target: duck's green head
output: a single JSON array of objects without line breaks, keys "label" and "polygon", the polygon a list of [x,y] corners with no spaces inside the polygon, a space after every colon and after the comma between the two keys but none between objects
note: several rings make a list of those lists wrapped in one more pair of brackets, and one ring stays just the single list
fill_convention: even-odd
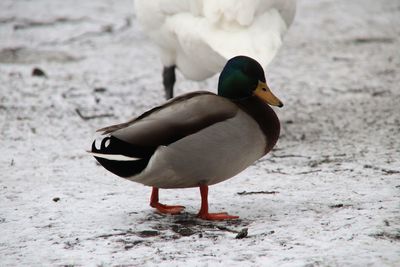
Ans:
[{"label": "duck's green head", "polygon": [[247,56],[236,56],[227,62],[219,78],[218,89],[218,95],[234,100],[240,100],[255,96],[259,98],[264,102],[271,105],[280,107],[284,106],[278,98],[274,96],[266,83],[266,81],[263,69],[257,61]]}]

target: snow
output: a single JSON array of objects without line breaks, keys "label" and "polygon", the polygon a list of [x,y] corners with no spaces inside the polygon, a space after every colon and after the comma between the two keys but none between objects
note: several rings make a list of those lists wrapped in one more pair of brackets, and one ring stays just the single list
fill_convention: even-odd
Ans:
[{"label": "snow", "polygon": [[[276,111],[282,123],[282,134],[274,151],[234,178],[210,188],[210,211],[224,211],[240,216],[240,220],[223,222],[202,221],[194,217],[200,206],[199,189],[161,190],[160,197],[163,203],[186,205],[186,212],[175,217],[156,214],[148,205],[150,188],[118,178],[97,165],[92,157],[86,154],[98,128],[127,120],[164,101],[161,80],[161,67],[156,49],[136,24],[132,1],[52,1],[48,0],[26,1],[2,0],[0,6],[0,265],[9,266],[236,266],[399,266],[400,260],[400,94],[398,89],[400,63],[399,44],[400,3],[395,0],[374,1],[370,0],[299,0],[296,18],[277,57],[267,69],[267,79],[273,91],[284,102],[285,107]],[[178,75],[177,94],[202,89],[216,90],[217,77],[198,83],[185,80]],[[45,77],[31,76],[35,66],[47,73]],[[234,238],[244,228],[248,228],[248,237],[241,239]],[[257,194],[245,193],[267,191]]]}]

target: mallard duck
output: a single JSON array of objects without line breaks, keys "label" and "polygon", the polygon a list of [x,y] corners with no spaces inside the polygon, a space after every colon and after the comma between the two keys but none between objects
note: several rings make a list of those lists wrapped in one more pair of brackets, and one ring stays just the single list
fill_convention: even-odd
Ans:
[{"label": "mallard duck", "polygon": [[106,135],[98,148],[93,141],[91,153],[102,166],[111,172],[129,180],[153,187],[150,204],[160,212],[174,214],[179,213],[185,208],[181,206],[169,206],[159,203],[159,188],[182,188],[199,187],[202,201],[198,217],[209,220],[235,219],[239,217],[223,213],[208,213],[208,186],[222,182],[239,173],[271,150],[277,142],[280,131],[280,121],[270,105],[282,107],[282,102],[272,94],[267,85],[263,69],[259,63],[253,59],[245,56],[237,56],[228,61],[219,77],[218,95],[204,90],[185,94],[169,100],[164,104],[148,111],[128,122],[107,127],[97,130]]},{"label": "mallard duck", "polygon": [[272,60],[282,43],[283,37],[294,18],[296,7],[296,0],[164,0],[135,0],[135,9],[137,19],[144,31],[159,48],[163,69],[162,77],[167,98],[173,97],[173,87],[175,83],[175,68],[179,69],[186,78],[199,81],[212,76],[220,71],[228,60],[235,55],[244,55],[254,58],[264,67]]}]

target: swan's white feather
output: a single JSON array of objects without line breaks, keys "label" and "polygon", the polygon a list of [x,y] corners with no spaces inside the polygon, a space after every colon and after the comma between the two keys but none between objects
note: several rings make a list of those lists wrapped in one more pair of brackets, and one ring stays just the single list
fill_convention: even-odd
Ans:
[{"label": "swan's white feather", "polygon": [[273,59],[282,43],[282,39],[293,20],[296,4],[296,0],[166,0],[136,0],[135,5],[137,17],[145,32],[160,48],[162,63],[166,66],[176,65],[186,77],[195,80],[201,80],[207,78],[220,71],[228,59],[237,55],[246,55],[255,59],[265,66]]}]

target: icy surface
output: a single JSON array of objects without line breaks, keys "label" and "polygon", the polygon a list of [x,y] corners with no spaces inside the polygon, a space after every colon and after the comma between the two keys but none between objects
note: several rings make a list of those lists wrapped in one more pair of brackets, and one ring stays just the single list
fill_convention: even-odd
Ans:
[{"label": "icy surface", "polygon": [[[166,203],[186,205],[186,213],[178,216],[166,216],[155,213],[148,205],[150,188],[118,178],[97,165],[94,159],[86,154],[97,128],[129,119],[164,101],[161,83],[161,67],[156,49],[136,25],[132,1],[57,1],[47,0],[25,1],[1,0],[0,8],[0,266],[109,266],[113,265],[144,266],[400,266],[400,38],[400,2],[396,0],[318,0],[300,0],[296,19],[277,57],[266,71],[271,89],[285,102],[285,108],[275,110],[282,121],[282,135],[274,151],[233,179],[210,188],[211,211],[224,210],[240,216],[240,220],[229,222],[207,222],[194,218],[200,203],[199,189],[161,190],[161,200]],[[177,94],[200,89],[215,90],[217,77],[198,83],[186,81],[179,75]],[[248,237],[241,239],[234,238],[244,228],[248,228]],[[35,66],[45,72],[46,76],[31,76]]]}]

